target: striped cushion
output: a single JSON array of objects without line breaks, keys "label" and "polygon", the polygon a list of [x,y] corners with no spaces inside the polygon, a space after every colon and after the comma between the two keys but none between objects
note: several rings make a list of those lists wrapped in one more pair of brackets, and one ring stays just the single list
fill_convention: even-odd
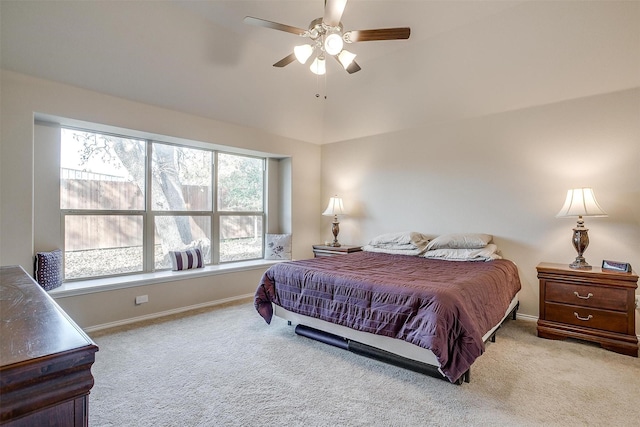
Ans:
[{"label": "striped cushion", "polygon": [[176,271],[189,269],[200,268],[204,267],[204,263],[202,253],[199,248],[195,248],[182,251],[171,251],[169,252],[172,264],[172,270]]}]

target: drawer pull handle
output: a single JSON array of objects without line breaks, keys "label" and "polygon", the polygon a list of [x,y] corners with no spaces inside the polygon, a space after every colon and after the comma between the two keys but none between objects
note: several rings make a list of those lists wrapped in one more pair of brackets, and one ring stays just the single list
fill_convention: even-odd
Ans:
[{"label": "drawer pull handle", "polygon": [[588,293],[587,296],[582,296],[576,291],[574,291],[574,295],[578,297],[579,298],[584,299],[588,299],[594,296],[592,293]]},{"label": "drawer pull handle", "polygon": [[574,312],[574,316],[579,320],[584,321],[588,321],[593,318],[593,315],[589,314],[585,319],[585,317],[581,317],[577,312]]}]

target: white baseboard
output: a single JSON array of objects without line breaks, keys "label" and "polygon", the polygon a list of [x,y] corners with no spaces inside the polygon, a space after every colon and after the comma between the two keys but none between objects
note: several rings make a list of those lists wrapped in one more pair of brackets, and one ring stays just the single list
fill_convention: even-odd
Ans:
[{"label": "white baseboard", "polygon": [[[254,296],[253,293],[225,299],[213,301],[165,311],[151,314],[98,325],[83,328],[84,331],[88,333],[121,326],[142,321],[149,320],[193,310],[220,305],[241,300],[246,298],[250,298]],[[538,318],[537,316],[517,313],[516,318],[521,320],[528,321],[537,322]],[[640,333],[638,336],[640,342]]]},{"label": "white baseboard", "polygon": [[522,320],[529,321],[533,321],[537,322],[538,318],[537,316],[529,315],[525,314],[517,313],[516,318]]},{"label": "white baseboard", "polygon": [[145,315],[97,325],[84,328],[82,329],[88,333],[126,325],[134,323],[182,313],[188,311],[215,306],[238,301],[248,298],[254,297],[253,293],[234,297],[197,304]]}]

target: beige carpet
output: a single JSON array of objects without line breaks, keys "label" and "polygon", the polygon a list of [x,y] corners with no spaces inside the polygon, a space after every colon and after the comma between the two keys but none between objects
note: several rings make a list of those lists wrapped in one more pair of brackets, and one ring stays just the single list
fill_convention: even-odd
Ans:
[{"label": "beige carpet", "polygon": [[95,385],[90,396],[90,426],[426,426],[430,425],[511,426],[636,426],[640,424],[640,359],[616,354],[585,343],[543,340],[535,336],[535,323],[521,320],[507,321],[471,370],[471,383],[460,386],[368,359],[297,335],[285,321],[276,318],[269,327],[248,303],[198,312],[93,336],[100,349],[93,368]]}]

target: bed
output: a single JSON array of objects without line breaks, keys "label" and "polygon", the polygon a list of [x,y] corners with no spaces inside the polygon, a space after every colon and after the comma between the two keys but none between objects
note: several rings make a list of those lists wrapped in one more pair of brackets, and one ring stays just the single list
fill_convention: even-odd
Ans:
[{"label": "bed", "polygon": [[445,259],[369,251],[347,255],[286,262],[271,266],[263,275],[255,294],[255,307],[268,324],[275,315],[296,325],[296,333],[367,356],[448,380],[453,383],[469,382],[471,364],[484,352],[486,340],[494,339],[496,330],[509,315],[515,316],[518,306],[519,276],[514,262],[502,259],[492,259],[486,262],[457,262]]}]

